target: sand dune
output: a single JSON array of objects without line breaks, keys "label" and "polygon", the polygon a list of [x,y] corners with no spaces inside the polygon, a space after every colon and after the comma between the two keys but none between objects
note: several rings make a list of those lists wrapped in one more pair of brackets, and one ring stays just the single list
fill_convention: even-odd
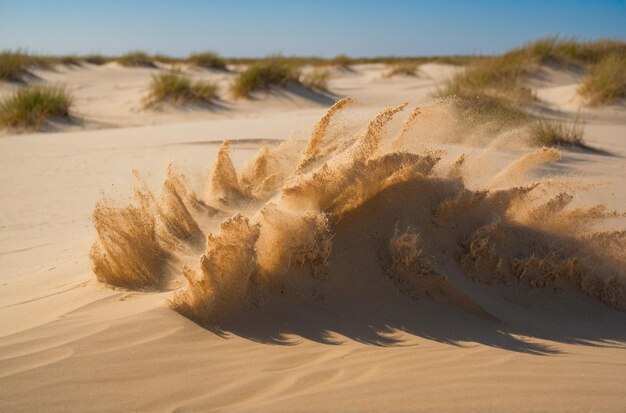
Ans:
[{"label": "sand dune", "polygon": [[[0,326],[0,406],[7,411],[49,410],[146,411],[469,411],[622,411],[626,392],[624,290],[626,282],[624,244],[626,193],[623,189],[626,125],[620,109],[585,111],[587,143],[605,153],[532,148],[506,134],[485,142],[477,139],[445,102],[430,102],[428,96],[455,69],[435,64],[422,67],[420,76],[384,79],[382,65],[359,66],[332,79],[329,88],[339,96],[353,96],[324,117],[328,105],[288,91],[247,102],[223,101],[224,111],[171,109],[161,114],[134,110],[153,69],[128,69],[112,65],[37,74],[48,81],[64,81],[75,91],[87,130],[5,136],[0,141],[0,212]],[[568,120],[578,115],[580,103],[565,96],[579,78],[551,71],[535,86],[541,105]],[[230,75],[197,70],[193,77],[217,80],[223,89]],[[136,273],[125,258],[150,277],[132,279],[111,277]],[[120,285],[114,289],[96,279]]]}]

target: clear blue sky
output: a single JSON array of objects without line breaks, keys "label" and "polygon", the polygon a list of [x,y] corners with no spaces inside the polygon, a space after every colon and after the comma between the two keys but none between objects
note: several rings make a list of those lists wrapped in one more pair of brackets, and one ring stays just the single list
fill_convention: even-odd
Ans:
[{"label": "clear blue sky", "polygon": [[590,39],[605,37],[626,39],[626,4],[625,0],[556,1],[506,1],[484,0],[468,1],[350,0],[204,0],[99,0],[0,0],[0,49],[24,48],[34,52],[57,54],[93,52],[107,54],[116,54],[135,49],[181,56],[193,51],[212,50],[224,56],[260,56],[278,52],[288,55],[310,55],[331,56],[345,52],[352,56],[482,54],[498,53],[537,37],[554,34]]}]

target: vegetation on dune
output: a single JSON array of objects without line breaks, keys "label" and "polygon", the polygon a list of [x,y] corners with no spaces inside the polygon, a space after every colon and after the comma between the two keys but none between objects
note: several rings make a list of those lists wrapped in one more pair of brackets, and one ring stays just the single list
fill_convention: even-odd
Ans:
[{"label": "vegetation on dune", "polygon": [[132,67],[154,67],[154,59],[149,56],[145,53],[141,51],[134,51],[125,54],[117,58],[117,62],[123,66]]},{"label": "vegetation on dune", "polygon": [[610,55],[618,54],[622,55],[626,53],[626,43],[612,40],[601,40],[590,42],[580,42],[573,39],[564,39],[557,37],[549,37],[534,41],[520,48],[514,49],[500,56],[475,60],[464,72],[459,74],[446,84],[446,88],[442,91],[442,95],[455,95],[461,93],[469,93],[478,91],[494,96],[498,96],[518,104],[528,104],[534,100],[532,94],[525,84],[531,74],[537,70],[541,64],[552,63],[571,65],[593,70],[594,66]]},{"label": "vegetation on dune", "polygon": [[217,88],[215,84],[201,81],[193,82],[179,71],[169,71],[169,72],[153,75],[149,94],[147,98],[147,107],[162,102],[169,102],[177,104],[194,103],[210,103],[215,99]]},{"label": "vegetation on dune", "polygon": [[48,86],[30,86],[19,90],[13,95],[0,102],[0,125],[7,128],[16,129],[37,129],[44,125],[45,122],[53,118],[70,118],[69,111],[73,104],[73,100],[71,96],[65,89]]},{"label": "vegetation on dune", "polygon": [[626,53],[612,53],[601,60],[593,67],[585,79],[579,90],[580,94],[587,99],[589,103],[593,105],[610,104],[618,102],[626,97]]},{"label": "vegetation on dune", "polygon": [[391,77],[400,75],[405,76],[415,76],[419,66],[418,63],[411,61],[402,62],[391,64],[389,70],[385,73],[385,77]]},{"label": "vegetation on dune", "polygon": [[211,52],[205,52],[201,53],[193,53],[188,57],[187,62],[193,65],[207,69],[211,69],[226,70],[226,62],[220,57],[216,54]]},{"label": "vegetation on dune", "polygon": [[344,54],[340,54],[331,59],[329,63],[331,65],[337,66],[344,69],[348,69],[354,62],[351,58]]},{"label": "vegetation on dune", "polygon": [[7,51],[9,50],[0,52],[0,80],[9,81],[21,81],[24,75],[28,74],[28,69],[30,65],[27,54],[17,51]]},{"label": "vegetation on dune", "polygon": [[303,85],[311,89],[322,91],[328,91],[327,84],[328,80],[330,77],[330,73],[327,69],[316,68],[302,75],[300,80]]},{"label": "vegetation on dune", "polygon": [[155,54],[153,57],[153,61],[161,63],[172,64],[179,63],[180,59],[169,56],[162,54]]},{"label": "vegetation on dune", "polygon": [[262,90],[266,90],[274,86],[280,87],[292,83],[298,83],[299,72],[290,64],[279,57],[274,57],[252,65],[237,77],[231,89],[235,97],[249,97],[252,92]]},{"label": "vegetation on dune", "polygon": [[83,61],[90,64],[98,65],[102,65],[110,61],[111,59],[99,54],[93,54],[91,55],[87,55],[83,57],[82,58]]},{"label": "vegetation on dune", "polygon": [[551,147],[560,146],[580,146],[583,142],[584,129],[582,124],[578,122],[572,124],[568,124],[560,121],[542,120],[538,120],[531,125],[530,132],[532,142],[538,145]]}]

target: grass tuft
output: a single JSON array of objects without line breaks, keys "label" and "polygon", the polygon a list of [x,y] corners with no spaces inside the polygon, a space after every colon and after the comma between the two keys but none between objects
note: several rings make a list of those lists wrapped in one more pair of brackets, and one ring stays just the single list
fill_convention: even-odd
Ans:
[{"label": "grass tuft", "polygon": [[582,124],[578,122],[571,124],[558,121],[542,120],[538,120],[531,125],[530,130],[531,139],[533,143],[542,146],[552,147],[565,146],[581,146],[583,142],[584,129]]},{"label": "grass tuft", "polygon": [[303,85],[311,89],[322,91],[328,91],[327,84],[328,80],[330,77],[330,73],[327,69],[316,68],[309,72],[302,75],[300,80]]},{"label": "grass tuft", "polygon": [[0,80],[17,82],[22,81],[22,77],[27,74],[30,64],[28,55],[20,51],[10,51],[9,50],[0,52]]},{"label": "grass tuft", "polygon": [[618,102],[626,97],[626,54],[619,54],[614,53],[607,56],[594,66],[585,79],[578,92],[588,100],[590,104],[595,105],[610,104]]},{"label": "grass tuft", "polygon": [[64,89],[47,86],[31,86],[19,90],[13,95],[5,99],[0,102],[0,125],[7,128],[18,129],[38,129],[48,120],[52,118],[70,118],[69,111],[73,104],[73,100],[69,93]]},{"label": "grass tuft", "polygon": [[273,86],[281,87],[289,83],[298,83],[299,74],[297,70],[283,59],[278,57],[274,57],[252,65],[237,77],[231,89],[235,97],[249,97],[252,92],[260,90],[266,90]]},{"label": "grass tuft", "polygon": [[195,53],[191,54],[187,60],[189,63],[198,67],[209,69],[227,70],[226,62],[216,54],[211,52],[204,52],[202,53]]},{"label": "grass tuft", "polygon": [[396,63],[391,65],[389,69],[385,75],[385,77],[391,77],[400,75],[403,76],[415,76],[418,69],[418,64],[414,62],[406,61],[408,62],[402,62]]},{"label": "grass tuft", "polygon": [[98,65],[102,65],[110,61],[111,59],[99,54],[94,54],[90,55],[87,55],[82,58],[84,62],[91,64]]},{"label": "grass tuft", "polygon": [[340,54],[331,59],[329,63],[332,65],[337,66],[344,69],[349,69],[350,67],[354,62],[351,58],[344,54]]},{"label": "grass tuft", "polygon": [[134,51],[125,54],[117,58],[117,62],[122,65],[128,67],[155,67],[153,59],[145,53],[141,51]]},{"label": "grass tuft", "polygon": [[150,87],[150,92],[147,99],[147,107],[162,102],[169,102],[177,104],[194,103],[210,103],[215,99],[217,88],[215,84],[208,82],[192,82],[189,78],[177,71],[169,71],[169,72],[153,75]]},{"label": "grass tuft", "polygon": [[[549,37],[531,42],[520,48],[514,49],[500,56],[476,60],[463,72],[459,74],[447,83],[445,90],[440,94],[449,95],[479,91],[486,94],[503,98],[517,104],[530,104],[535,98],[526,86],[526,82],[531,74],[538,70],[541,64],[550,62],[594,69],[594,65],[598,65],[611,55],[626,56],[626,43],[612,40],[601,40],[590,42],[581,42],[574,39],[565,39],[557,37]],[[618,69],[619,65],[613,60],[600,69],[611,72],[610,65]],[[619,77],[615,75],[611,79]]]}]

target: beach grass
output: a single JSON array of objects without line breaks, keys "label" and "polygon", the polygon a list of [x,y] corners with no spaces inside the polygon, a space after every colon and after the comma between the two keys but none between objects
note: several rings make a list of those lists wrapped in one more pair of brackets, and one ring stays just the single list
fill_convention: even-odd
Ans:
[{"label": "beach grass", "polygon": [[272,87],[281,87],[291,83],[297,83],[299,78],[299,73],[292,65],[285,61],[280,57],[272,57],[250,66],[236,78],[231,88],[233,95],[237,98],[248,98],[254,91],[266,90]]},{"label": "beach grass", "polygon": [[65,89],[51,86],[30,86],[18,90],[15,94],[6,98],[0,102],[0,125],[6,128],[13,129],[37,129],[44,125],[46,121],[56,118],[70,118],[70,110],[73,104],[73,100],[70,94]]},{"label": "beach grass", "polygon": [[168,72],[152,76],[152,80],[146,106],[152,106],[158,103],[164,102],[168,102],[176,104],[199,103],[211,103],[216,97],[217,87],[214,83],[201,81],[193,82],[179,71],[172,70]]}]

